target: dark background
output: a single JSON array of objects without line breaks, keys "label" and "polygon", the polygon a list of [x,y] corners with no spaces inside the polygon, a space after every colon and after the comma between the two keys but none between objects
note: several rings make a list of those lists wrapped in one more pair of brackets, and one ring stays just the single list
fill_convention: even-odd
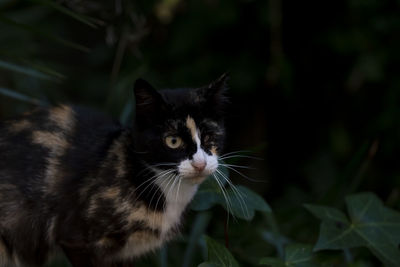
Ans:
[{"label": "dark background", "polygon": [[[226,71],[230,73],[229,90],[231,105],[227,113],[228,142],[226,152],[244,150],[264,160],[238,160],[237,164],[255,167],[255,170],[244,170],[245,175],[262,182],[252,182],[234,173],[230,174],[235,183],[243,184],[262,194],[272,207],[287,234],[304,239],[309,231],[298,231],[313,221],[301,207],[301,203],[310,202],[342,207],[345,194],[372,190],[390,206],[400,208],[400,170],[399,166],[400,136],[400,77],[399,73],[400,53],[400,1],[392,0],[309,1],[257,0],[231,1],[227,0],[101,1],[54,1],[82,17],[74,17],[44,1],[0,1],[0,87],[27,97],[27,101],[40,101],[52,104],[66,102],[99,108],[128,124],[132,108],[132,85],[136,78],[143,77],[158,88],[191,87],[205,85]],[[0,94],[0,118],[5,118],[32,108],[31,104],[5,96]],[[95,27],[82,23],[79,19],[92,23]]]}]

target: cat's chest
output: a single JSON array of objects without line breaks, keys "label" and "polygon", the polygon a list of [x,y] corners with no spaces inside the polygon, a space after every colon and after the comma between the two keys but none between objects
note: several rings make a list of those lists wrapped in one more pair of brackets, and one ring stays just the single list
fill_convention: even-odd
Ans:
[{"label": "cat's chest", "polygon": [[168,194],[165,195],[166,199],[166,207],[162,213],[148,213],[148,224],[150,229],[136,231],[129,234],[124,245],[118,254],[118,258],[124,259],[128,259],[156,249],[162,246],[167,241],[171,239],[176,233],[182,219],[182,214],[193,197],[197,189],[191,186],[188,187],[183,184],[183,188],[169,189]]}]

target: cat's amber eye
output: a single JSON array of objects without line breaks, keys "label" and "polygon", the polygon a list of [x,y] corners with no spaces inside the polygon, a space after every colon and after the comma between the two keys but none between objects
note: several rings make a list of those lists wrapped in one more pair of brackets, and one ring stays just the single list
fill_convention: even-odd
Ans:
[{"label": "cat's amber eye", "polygon": [[165,138],[165,142],[167,146],[173,149],[175,149],[181,147],[183,144],[183,142],[181,138],[177,136],[168,136]]}]

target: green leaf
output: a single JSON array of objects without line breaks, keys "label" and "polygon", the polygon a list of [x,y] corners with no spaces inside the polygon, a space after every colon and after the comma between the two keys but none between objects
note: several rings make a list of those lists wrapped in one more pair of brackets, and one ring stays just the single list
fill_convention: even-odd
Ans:
[{"label": "green leaf", "polygon": [[215,264],[216,266],[227,267],[239,267],[239,265],[237,262],[228,250],[227,248],[220,244],[218,242],[207,236],[205,236],[206,244],[207,242],[208,256],[208,263]]},{"label": "green leaf", "polygon": [[90,49],[84,46],[64,39],[53,35],[43,31],[39,29],[29,25],[17,22],[4,16],[0,15],[0,22],[4,23],[19,29],[30,32],[35,34],[46,38],[50,40],[68,47],[76,49],[84,52],[88,52],[91,50]]},{"label": "green leaf", "polygon": [[191,204],[191,209],[198,211],[202,211],[210,209],[212,207],[217,204],[222,204],[223,206],[224,202],[223,195],[219,186],[215,180],[211,177],[209,177],[202,183]]},{"label": "green leaf", "polygon": [[42,63],[34,62],[31,61],[26,59],[23,59],[22,62],[28,65],[32,68],[38,71],[51,76],[58,80],[62,80],[67,78],[66,76],[48,66]]},{"label": "green leaf", "polygon": [[251,221],[250,220],[254,217],[255,211],[272,212],[271,208],[269,206],[262,197],[257,194],[251,190],[243,186],[235,186],[235,188],[231,186],[228,190],[227,195],[230,200],[231,205],[230,206],[231,210],[231,214],[236,217]]},{"label": "green leaf", "polygon": [[44,102],[35,98],[27,96],[9,89],[0,87],[0,94],[4,95],[8,97],[12,98],[25,102],[35,105],[38,105],[44,106],[48,105]]},{"label": "green leaf", "polygon": [[191,209],[199,211],[206,210],[218,204],[222,206],[235,217],[250,221],[255,216],[255,211],[272,212],[269,206],[262,197],[251,190],[243,186],[239,186],[231,187],[223,192],[214,178],[208,178],[200,188],[193,200],[191,204]]},{"label": "green leaf", "polygon": [[213,215],[209,212],[203,212],[197,214],[195,219],[194,222],[191,227],[191,231],[186,247],[185,253],[183,257],[183,260],[182,267],[188,267],[192,266],[191,262],[194,255],[198,253],[196,249],[199,240],[205,231],[207,227],[212,216]]},{"label": "green leaf", "polygon": [[267,242],[275,247],[277,251],[279,256],[282,257],[284,256],[284,249],[285,245],[289,243],[291,241],[287,237],[276,231],[274,232],[267,231],[263,231],[262,234],[262,238]]},{"label": "green leaf", "polygon": [[218,265],[213,263],[208,262],[204,262],[199,265],[197,266],[200,267],[218,267],[222,265]]},{"label": "green leaf", "polygon": [[324,207],[324,206],[305,204],[307,205],[304,205],[314,216],[322,220],[333,220],[339,223],[341,223],[348,224],[349,222],[345,214],[339,210],[334,208]]},{"label": "green leaf", "polygon": [[214,206],[214,205],[222,203],[224,201],[221,199],[221,195],[217,192],[209,191],[200,190],[202,191],[197,192],[191,204],[191,209],[195,210],[196,211],[202,211],[207,210]]},{"label": "green leaf", "polygon": [[53,1],[45,0],[30,0],[30,1],[43,5],[48,6],[54,9],[83,23],[91,27],[96,28],[95,22],[96,20],[90,17],[82,15],[72,11],[57,3]]},{"label": "green leaf", "polygon": [[243,186],[237,186],[238,191],[244,196],[244,200],[246,201],[246,204],[255,210],[266,212],[272,212],[271,208],[270,207],[264,199],[253,191]]},{"label": "green leaf", "polygon": [[314,250],[333,249],[342,249],[363,246],[368,248],[384,263],[388,266],[397,266],[400,261],[400,252],[399,248],[400,240],[400,213],[384,206],[381,200],[371,193],[362,193],[360,194],[352,195],[346,198],[346,203],[350,220],[347,219],[344,214],[338,210],[322,206],[308,205],[305,207],[309,210],[317,217],[322,219],[319,238]]},{"label": "green leaf", "polygon": [[22,66],[12,63],[1,60],[0,61],[0,68],[23,74],[26,75],[40,79],[49,80],[55,80],[55,78],[51,76],[39,71],[35,69]]},{"label": "green leaf", "polygon": [[285,262],[283,260],[275,258],[269,257],[265,257],[260,260],[260,264],[263,265],[267,265],[273,267],[285,267]]},{"label": "green leaf", "polygon": [[285,251],[285,266],[302,267],[308,267],[315,266],[312,262],[312,246],[308,245],[298,244],[290,244],[286,246]]},{"label": "green leaf", "polygon": [[260,264],[267,265],[274,267],[309,267],[316,266],[312,261],[312,246],[308,245],[300,244],[290,244],[285,247],[285,255],[283,260],[276,258],[268,257],[261,259]]}]

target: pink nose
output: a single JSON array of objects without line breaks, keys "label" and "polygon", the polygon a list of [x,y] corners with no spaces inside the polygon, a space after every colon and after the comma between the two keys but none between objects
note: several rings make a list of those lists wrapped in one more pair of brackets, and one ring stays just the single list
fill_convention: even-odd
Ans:
[{"label": "pink nose", "polygon": [[192,165],[194,169],[198,172],[202,172],[204,170],[206,166],[206,162],[204,161],[192,161],[191,165]]}]

